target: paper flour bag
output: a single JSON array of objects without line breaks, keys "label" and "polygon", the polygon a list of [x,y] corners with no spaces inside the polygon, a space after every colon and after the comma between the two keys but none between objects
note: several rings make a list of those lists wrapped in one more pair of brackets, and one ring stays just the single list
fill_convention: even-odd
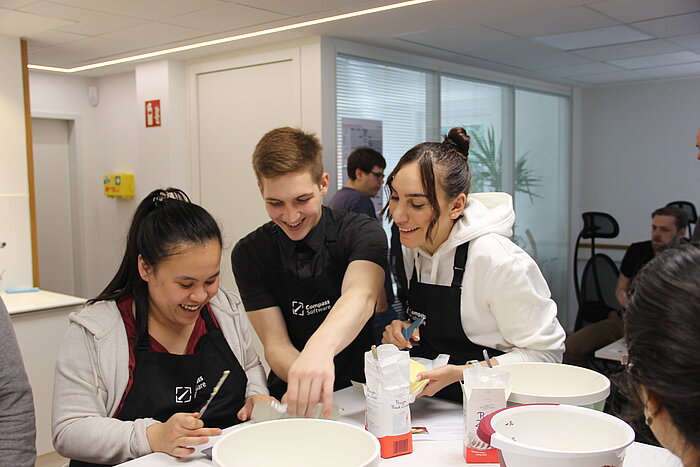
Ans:
[{"label": "paper flour bag", "polygon": [[409,400],[409,378],[410,368],[408,352],[401,352],[396,346],[389,344],[383,344],[365,353],[365,372],[366,382],[364,389],[366,400],[366,428],[380,440],[381,457],[388,458],[410,453],[412,452],[412,439]]},{"label": "paper flour bag", "polygon": [[466,368],[463,372],[464,381],[462,385],[463,393],[464,435],[464,455],[466,463],[499,463],[497,451],[484,443],[476,436],[476,430],[481,419],[495,411],[506,407],[506,402],[511,392],[510,374],[497,368],[488,368],[478,365]]}]

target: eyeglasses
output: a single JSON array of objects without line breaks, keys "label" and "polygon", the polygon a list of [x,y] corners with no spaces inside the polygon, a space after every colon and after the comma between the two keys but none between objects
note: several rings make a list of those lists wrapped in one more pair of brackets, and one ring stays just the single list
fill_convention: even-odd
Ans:
[{"label": "eyeglasses", "polygon": [[370,173],[374,176],[379,180],[384,180],[385,176],[386,175],[382,172],[377,172],[371,171],[368,173]]}]

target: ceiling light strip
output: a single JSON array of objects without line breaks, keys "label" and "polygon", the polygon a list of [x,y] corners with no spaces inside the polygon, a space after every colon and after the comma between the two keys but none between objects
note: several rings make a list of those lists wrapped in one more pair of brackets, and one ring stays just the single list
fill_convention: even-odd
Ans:
[{"label": "ceiling light strip", "polygon": [[31,69],[67,73],[73,73],[129,62],[151,58],[174,53],[245,39],[277,33],[350,18],[365,15],[391,10],[433,1],[434,0],[411,0],[398,3],[337,15],[258,31],[198,43],[147,53],[102,62],[71,68],[65,68],[28,64],[27,67]]}]

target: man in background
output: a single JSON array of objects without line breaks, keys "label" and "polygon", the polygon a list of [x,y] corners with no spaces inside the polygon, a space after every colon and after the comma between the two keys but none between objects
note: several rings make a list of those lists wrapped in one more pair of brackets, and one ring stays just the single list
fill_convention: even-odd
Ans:
[{"label": "man in background", "polygon": [[[667,249],[678,245],[684,239],[687,222],[687,214],[682,210],[673,206],[666,206],[656,210],[652,213],[651,240],[631,244],[624,255],[620,268],[620,273],[615,290],[615,296],[621,308],[626,308],[628,289],[631,282],[641,268],[658,254]],[[583,328],[568,337],[565,342],[566,349],[563,359],[563,363],[585,367],[589,366],[589,361],[593,356],[596,350],[615,341],[623,336],[623,324],[619,310],[614,310],[609,313],[608,318],[597,322]]]},{"label": "man in background", "polygon": [[347,159],[347,172],[349,179],[346,185],[337,192],[328,204],[330,208],[343,211],[350,211],[365,214],[372,218],[376,219],[376,213],[371,198],[377,194],[383,183],[386,164],[384,157],[378,152],[368,147],[361,147],[354,150]]}]

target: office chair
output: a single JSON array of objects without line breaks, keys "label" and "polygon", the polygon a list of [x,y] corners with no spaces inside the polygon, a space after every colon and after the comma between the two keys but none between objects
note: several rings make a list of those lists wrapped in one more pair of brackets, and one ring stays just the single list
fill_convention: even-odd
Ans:
[{"label": "office chair", "polygon": [[[616,220],[609,214],[600,212],[584,212],[582,216],[584,225],[576,240],[574,256],[574,275],[576,295],[579,307],[574,328],[574,332],[586,325],[606,318],[609,312],[619,307],[615,298],[615,289],[619,274],[619,270],[611,258],[604,254],[595,252],[595,238],[615,238],[619,233],[619,226]],[[579,282],[577,262],[581,239],[591,239],[591,256],[585,264],[580,284]]]}]

